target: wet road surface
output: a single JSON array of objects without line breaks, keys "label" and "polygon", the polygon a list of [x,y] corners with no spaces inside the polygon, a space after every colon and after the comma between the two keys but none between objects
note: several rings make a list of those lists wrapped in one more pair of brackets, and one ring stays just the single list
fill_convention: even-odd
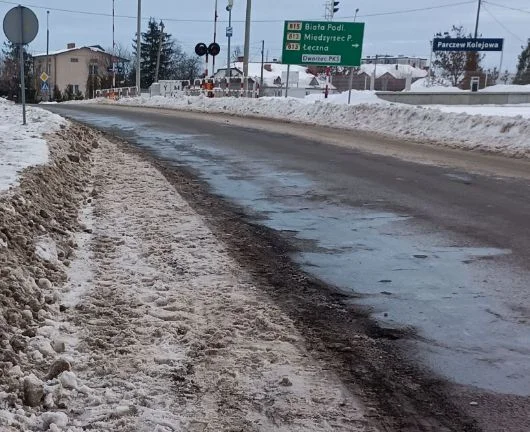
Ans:
[{"label": "wet road surface", "polygon": [[153,111],[108,107],[62,105],[47,108],[121,137],[178,167],[192,168],[219,195],[244,207],[250,215],[266,225],[283,233],[299,252],[292,257],[307,271],[347,292],[352,290],[362,296],[354,302],[367,306],[383,326],[413,329],[417,334],[411,352],[435,371],[455,382],[502,393],[526,396],[530,394],[530,245],[530,180],[479,175],[453,169],[417,164],[328,145],[297,137],[208,121]]}]

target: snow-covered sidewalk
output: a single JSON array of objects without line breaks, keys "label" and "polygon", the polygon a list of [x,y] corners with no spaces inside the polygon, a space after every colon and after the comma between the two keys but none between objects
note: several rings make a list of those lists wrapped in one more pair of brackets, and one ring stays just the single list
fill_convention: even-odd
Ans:
[{"label": "snow-covered sidewalk", "polygon": [[[353,92],[352,105],[344,104],[344,100],[348,96],[343,94],[329,102],[314,99],[276,98],[249,99],[245,98],[223,98],[209,99],[201,96],[151,97],[124,98],[116,102],[103,99],[89,102],[135,106],[158,107],[181,110],[255,117],[272,119],[345,129],[380,133],[402,139],[407,139],[469,150],[478,150],[518,157],[530,157],[530,119],[521,116],[475,115],[464,112],[445,112],[439,109],[384,102],[369,92]],[[499,114],[502,108],[497,108],[494,114]]]},{"label": "snow-covered sidewalk", "polygon": [[1,394],[15,403],[0,405],[0,427],[2,431],[40,430],[97,431],[208,431],[233,430],[256,431],[375,431],[366,417],[361,403],[326,366],[313,358],[290,318],[254,284],[250,275],[230,257],[225,245],[219,242],[200,217],[152,164],[102,138],[93,154],[92,179],[85,184],[85,205],[81,212],[82,231],[70,243],[77,248],[76,259],[69,258],[66,267],[52,238],[45,237],[37,245],[39,261],[66,269],[69,280],[54,297],[59,300],[54,313],[45,313],[36,334],[20,338],[28,347],[28,361],[34,360],[39,366],[52,365],[46,377],[35,368],[34,376],[27,375],[26,367],[10,371],[33,390],[34,408],[23,407],[14,395]]},{"label": "snow-covered sidewalk", "polygon": [[22,126],[22,108],[0,97],[0,193],[16,183],[21,170],[33,165],[43,164],[48,161],[48,147],[42,135],[58,130],[60,126],[66,124],[66,120],[57,115],[38,108],[28,107],[27,112],[27,126]]}]

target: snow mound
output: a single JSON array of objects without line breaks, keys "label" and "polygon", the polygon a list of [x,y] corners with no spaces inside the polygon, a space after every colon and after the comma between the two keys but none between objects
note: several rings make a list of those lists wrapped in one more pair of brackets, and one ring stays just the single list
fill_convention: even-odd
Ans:
[{"label": "snow mound", "polygon": [[411,91],[414,92],[442,93],[449,92],[462,92],[465,91],[457,87],[452,86],[448,81],[441,79],[437,79],[431,82],[430,78],[422,78],[412,83],[411,87]]},{"label": "snow mound", "polygon": [[38,108],[28,107],[27,112],[27,126],[22,126],[22,107],[0,97],[0,193],[17,183],[20,171],[30,166],[43,164],[48,161],[48,147],[42,135],[59,129],[61,125],[66,125],[66,120],[59,116]]},{"label": "snow mound", "polygon": [[[388,102],[378,98],[375,92],[367,90],[363,91],[352,90],[351,101],[351,105],[364,104],[387,104]],[[304,100],[306,102],[314,102],[319,101],[327,103],[340,104],[348,104],[349,94],[347,91],[342,93],[332,94],[326,100],[324,94],[320,93],[316,94],[311,94],[305,97]]]},{"label": "snow mound", "polygon": [[525,93],[530,92],[530,84],[526,85],[511,85],[497,84],[499,85],[490,86],[479,91],[483,92],[498,93],[510,92],[514,92],[519,93],[523,92]]}]

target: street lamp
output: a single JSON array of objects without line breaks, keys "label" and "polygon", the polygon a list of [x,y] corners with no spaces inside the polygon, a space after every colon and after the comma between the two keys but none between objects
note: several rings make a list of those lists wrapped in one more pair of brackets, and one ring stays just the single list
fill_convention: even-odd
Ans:
[{"label": "street lamp", "polygon": [[354,19],[353,22],[356,22],[357,15],[359,11],[359,9],[358,7],[355,11]]},{"label": "street lamp", "polygon": [[[227,3],[226,10],[228,11],[229,15],[229,22],[226,34],[227,34],[228,41],[227,56],[227,67],[226,76],[231,79],[231,63],[230,59],[231,55],[231,48],[232,26],[232,11],[234,0],[228,0],[228,5]],[[228,86],[231,85],[229,81]]]}]

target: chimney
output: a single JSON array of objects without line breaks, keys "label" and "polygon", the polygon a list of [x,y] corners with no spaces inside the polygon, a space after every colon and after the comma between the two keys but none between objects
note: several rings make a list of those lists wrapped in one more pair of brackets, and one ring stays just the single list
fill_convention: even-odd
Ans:
[{"label": "chimney", "polygon": [[265,64],[264,67],[265,70],[269,72],[272,72],[272,65],[270,64]]},{"label": "chimney", "polygon": [[74,43],[68,43],[67,45],[67,49],[74,49],[76,46],[76,44]]}]

